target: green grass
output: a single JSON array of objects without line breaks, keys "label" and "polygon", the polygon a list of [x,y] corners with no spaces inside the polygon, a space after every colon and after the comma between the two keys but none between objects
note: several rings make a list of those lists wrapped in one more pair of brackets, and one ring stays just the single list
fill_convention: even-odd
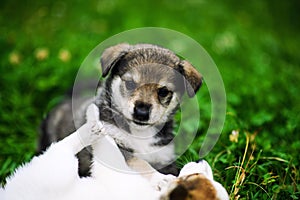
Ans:
[{"label": "green grass", "polygon": [[[73,84],[77,70],[85,57],[94,47],[107,38],[122,31],[138,27],[155,26],[173,29],[186,34],[198,41],[207,50],[218,66],[226,87],[227,103],[227,114],[222,134],[216,146],[205,158],[213,167],[215,178],[225,186],[232,199],[298,199],[300,195],[299,177],[300,161],[300,96],[300,76],[299,69],[300,63],[299,38],[300,22],[299,9],[300,5],[298,1],[219,1],[168,1],[134,1],[130,4],[126,1],[92,1],[84,3],[69,0],[62,2],[40,1],[27,1],[23,3],[15,1],[2,1],[0,8],[0,89],[0,107],[1,111],[0,126],[0,183],[22,162],[29,161],[35,153],[39,124],[49,109],[61,100],[65,91]],[[197,138],[178,162],[182,164],[190,160],[198,159],[198,152],[210,119],[209,113],[210,107],[209,94],[205,86],[200,90],[201,116],[201,124]],[[58,57],[63,48],[72,55],[70,60]],[[236,141],[230,141],[230,136],[234,130],[240,132]]]}]

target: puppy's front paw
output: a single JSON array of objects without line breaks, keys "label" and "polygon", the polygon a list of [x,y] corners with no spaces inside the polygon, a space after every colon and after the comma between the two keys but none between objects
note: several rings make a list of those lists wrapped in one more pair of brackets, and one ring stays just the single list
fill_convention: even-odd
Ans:
[{"label": "puppy's front paw", "polygon": [[169,183],[173,181],[176,177],[172,175],[157,174],[155,175],[151,178],[150,183],[153,188],[155,188],[155,190],[160,191],[164,190],[169,184]]},{"label": "puppy's front paw", "polygon": [[99,120],[99,111],[98,107],[94,104],[91,104],[87,109],[86,114],[86,118],[87,122],[81,127],[78,130],[80,138],[84,146],[88,146],[94,143],[103,135],[105,135],[105,131],[103,125]]},{"label": "puppy's front paw", "polygon": [[103,125],[100,121],[99,118],[99,111],[98,107],[94,104],[91,104],[87,109],[86,113],[87,125],[88,123],[91,127],[90,128],[90,134],[94,135],[98,135],[103,134],[105,133]]}]

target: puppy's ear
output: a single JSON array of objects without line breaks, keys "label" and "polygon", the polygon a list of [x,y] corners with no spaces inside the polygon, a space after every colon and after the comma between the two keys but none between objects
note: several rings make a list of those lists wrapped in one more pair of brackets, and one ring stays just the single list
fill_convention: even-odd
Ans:
[{"label": "puppy's ear", "polygon": [[102,72],[102,77],[106,77],[112,68],[120,59],[123,56],[128,52],[130,45],[125,43],[121,43],[121,44],[116,45],[108,48],[103,52],[100,60],[101,64]]},{"label": "puppy's ear", "polygon": [[187,61],[183,60],[184,61],[181,61],[179,65],[181,66],[183,71],[182,72],[184,76],[185,80],[185,88],[189,97],[193,97],[199,89],[201,87],[203,79],[202,75]]}]

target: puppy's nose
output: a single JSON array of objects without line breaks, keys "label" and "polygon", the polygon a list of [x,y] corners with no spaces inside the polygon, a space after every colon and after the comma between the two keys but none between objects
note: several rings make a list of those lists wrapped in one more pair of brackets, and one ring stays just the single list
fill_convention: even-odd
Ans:
[{"label": "puppy's nose", "polygon": [[135,104],[133,116],[134,118],[140,121],[145,121],[149,120],[150,112],[152,105],[150,104],[138,101]]}]

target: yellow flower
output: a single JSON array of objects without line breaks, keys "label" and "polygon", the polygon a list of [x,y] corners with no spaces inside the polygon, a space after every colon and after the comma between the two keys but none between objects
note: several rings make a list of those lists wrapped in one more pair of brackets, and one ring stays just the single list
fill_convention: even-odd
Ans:
[{"label": "yellow flower", "polygon": [[36,59],[40,61],[47,59],[49,56],[49,50],[46,48],[38,48],[37,50],[36,48],[35,55]]},{"label": "yellow flower", "polygon": [[231,134],[229,135],[229,139],[232,143],[233,142],[237,143],[238,141],[239,131],[237,130],[233,130]]},{"label": "yellow flower", "polygon": [[21,60],[21,55],[17,52],[13,52],[9,54],[9,62],[14,65],[20,64]]},{"label": "yellow flower", "polygon": [[59,52],[59,55],[58,56],[61,61],[66,62],[70,61],[71,57],[71,55],[70,51],[65,49],[61,49]]}]

